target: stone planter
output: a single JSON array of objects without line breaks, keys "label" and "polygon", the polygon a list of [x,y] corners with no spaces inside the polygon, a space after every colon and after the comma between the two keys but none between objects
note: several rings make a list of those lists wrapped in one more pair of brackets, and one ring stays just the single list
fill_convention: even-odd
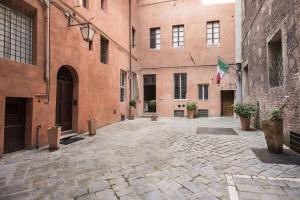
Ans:
[{"label": "stone planter", "polygon": [[189,119],[193,119],[194,117],[195,111],[188,111],[188,117]]},{"label": "stone planter", "polygon": [[250,117],[248,118],[240,117],[241,124],[242,128],[242,130],[250,130],[250,126],[251,118]]},{"label": "stone planter", "polygon": [[58,150],[59,148],[61,133],[61,127],[52,127],[47,130],[48,136],[49,149],[52,150]]},{"label": "stone planter", "polygon": [[132,106],[130,106],[129,113],[128,120],[134,120],[135,116],[134,118],[134,114],[135,108]]},{"label": "stone planter", "polygon": [[86,122],[88,122],[89,136],[93,136],[97,134],[96,133],[97,121],[95,119],[91,119]]},{"label": "stone planter", "polygon": [[151,114],[151,121],[157,121],[158,119],[158,115],[157,114],[153,114],[152,116]]},{"label": "stone planter", "polygon": [[262,123],[261,124],[262,128],[265,135],[266,142],[268,147],[268,151],[271,153],[279,154],[283,152],[283,121],[264,120],[260,122]]}]

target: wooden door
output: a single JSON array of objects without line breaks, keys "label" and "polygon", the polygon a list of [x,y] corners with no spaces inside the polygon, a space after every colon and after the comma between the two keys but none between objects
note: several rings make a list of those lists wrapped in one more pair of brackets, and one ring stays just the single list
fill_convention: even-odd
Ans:
[{"label": "wooden door", "polygon": [[233,116],[234,114],[233,108],[234,100],[234,91],[221,91],[221,116]]},{"label": "wooden door", "polygon": [[56,124],[57,126],[61,126],[62,131],[68,131],[72,130],[72,121],[73,101],[73,81],[71,72],[67,69],[67,68],[63,67],[59,70],[58,74],[57,87],[57,91],[56,112]]},{"label": "wooden door", "polygon": [[8,153],[24,149],[25,147],[25,110],[26,100],[23,98],[7,98],[6,100],[5,115],[5,119],[4,140],[4,153]]}]

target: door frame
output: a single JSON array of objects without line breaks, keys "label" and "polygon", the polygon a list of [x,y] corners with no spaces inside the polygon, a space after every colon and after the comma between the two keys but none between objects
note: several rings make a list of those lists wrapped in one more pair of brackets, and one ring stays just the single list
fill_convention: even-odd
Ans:
[{"label": "door frame", "polygon": [[[225,92],[232,92],[233,94],[233,103],[234,105],[235,101],[236,90],[221,90],[220,93],[220,115],[221,117],[224,116],[223,111],[223,103],[222,99],[223,101],[222,97],[222,93]],[[234,115],[234,110],[233,113],[232,118]]]},{"label": "door frame", "polygon": [[[145,97],[145,76],[154,76],[155,78],[155,84],[152,85],[155,86],[155,99],[153,100],[157,100],[157,84],[156,86],[157,80],[157,75],[155,74],[143,74],[143,112],[146,113],[144,112],[148,112],[150,111],[145,111],[145,102],[146,104]],[[156,110],[157,112],[157,107]]]},{"label": "door frame", "polygon": [[[58,77],[57,77],[59,70],[63,67],[67,68],[72,75],[73,83],[73,91],[72,110],[72,129],[68,131],[72,131],[74,133],[78,133],[78,120],[79,94],[79,80],[77,71],[71,66],[67,65],[62,65],[57,69],[56,82],[56,86],[55,88],[56,90],[55,95],[56,95],[55,99],[57,103],[57,92]],[[56,102],[55,104],[55,125],[56,123],[56,108],[57,104]]]}]

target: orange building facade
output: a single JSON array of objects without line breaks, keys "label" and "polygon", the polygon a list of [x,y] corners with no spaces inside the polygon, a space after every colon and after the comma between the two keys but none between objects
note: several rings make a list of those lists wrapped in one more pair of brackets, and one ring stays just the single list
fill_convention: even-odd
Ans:
[{"label": "orange building facade", "polygon": [[[141,115],[145,112],[150,112],[148,105],[149,100],[157,100],[157,113],[162,116],[178,116],[185,115],[185,103],[196,100],[201,115],[220,116],[223,111],[230,114],[221,98],[233,102],[235,87],[235,71],[233,66],[222,80],[220,85],[216,84],[217,61],[218,55],[230,63],[234,63],[234,4],[214,5],[203,5],[199,0],[168,2],[139,0],[126,1],[90,0],[52,0],[50,4],[46,1],[26,0],[5,0],[0,2],[0,154],[7,153],[22,149],[29,149],[47,145],[47,128],[60,125],[65,133],[83,133],[87,131],[87,120],[93,118],[97,120],[97,128],[125,119],[128,115],[129,99],[137,99],[136,115]],[[88,42],[83,39],[82,30],[88,24],[95,33],[92,40]],[[208,28],[219,26],[219,36],[214,37],[215,42],[208,44]],[[154,49],[150,42],[158,44],[158,37],[153,38],[153,28],[160,28],[160,48]],[[181,38],[175,41],[173,27],[180,25],[184,25],[184,46],[182,46],[182,28],[176,29]],[[182,88],[186,80],[186,89]],[[181,47],[173,47],[174,43]],[[178,90],[178,80],[181,84]],[[199,95],[200,85],[202,89]]]}]

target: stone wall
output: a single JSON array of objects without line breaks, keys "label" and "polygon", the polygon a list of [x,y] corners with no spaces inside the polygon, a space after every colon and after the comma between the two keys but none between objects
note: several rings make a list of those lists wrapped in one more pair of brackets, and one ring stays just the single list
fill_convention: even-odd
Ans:
[{"label": "stone wall", "polygon": [[[288,135],[290,131],[300,133],[300,77],[299,73],[300,67],[300,53],[299,49],[300,27],[299,16],[300,10],[300,1],[296,0],[266,0],[262,1],[256,0],[244,0],[243,12],[244,20],[242,25],[243,33],[242,50],[243,48],[243,67],[248,66],[248,78],[247,78],[244,70],[243,77],[244,81],[243,88],[246,92],[246,81],[248,80],[248,92],[244,93],[244,101],[259,102],[259,118],[262,119],[266,118],[269,111],[282,102],[285,96],[289,96],[290,102],[288,107],[285,112],[284,121],[284,130],[286,137],[286,143],[290,143]],[[279,31],[281,31],[282,37],[283,67],[284,80],[282,86],[278,87],[270,87],[269,82],[269,70],[270,65],[268,61],[268,41]]]}]

